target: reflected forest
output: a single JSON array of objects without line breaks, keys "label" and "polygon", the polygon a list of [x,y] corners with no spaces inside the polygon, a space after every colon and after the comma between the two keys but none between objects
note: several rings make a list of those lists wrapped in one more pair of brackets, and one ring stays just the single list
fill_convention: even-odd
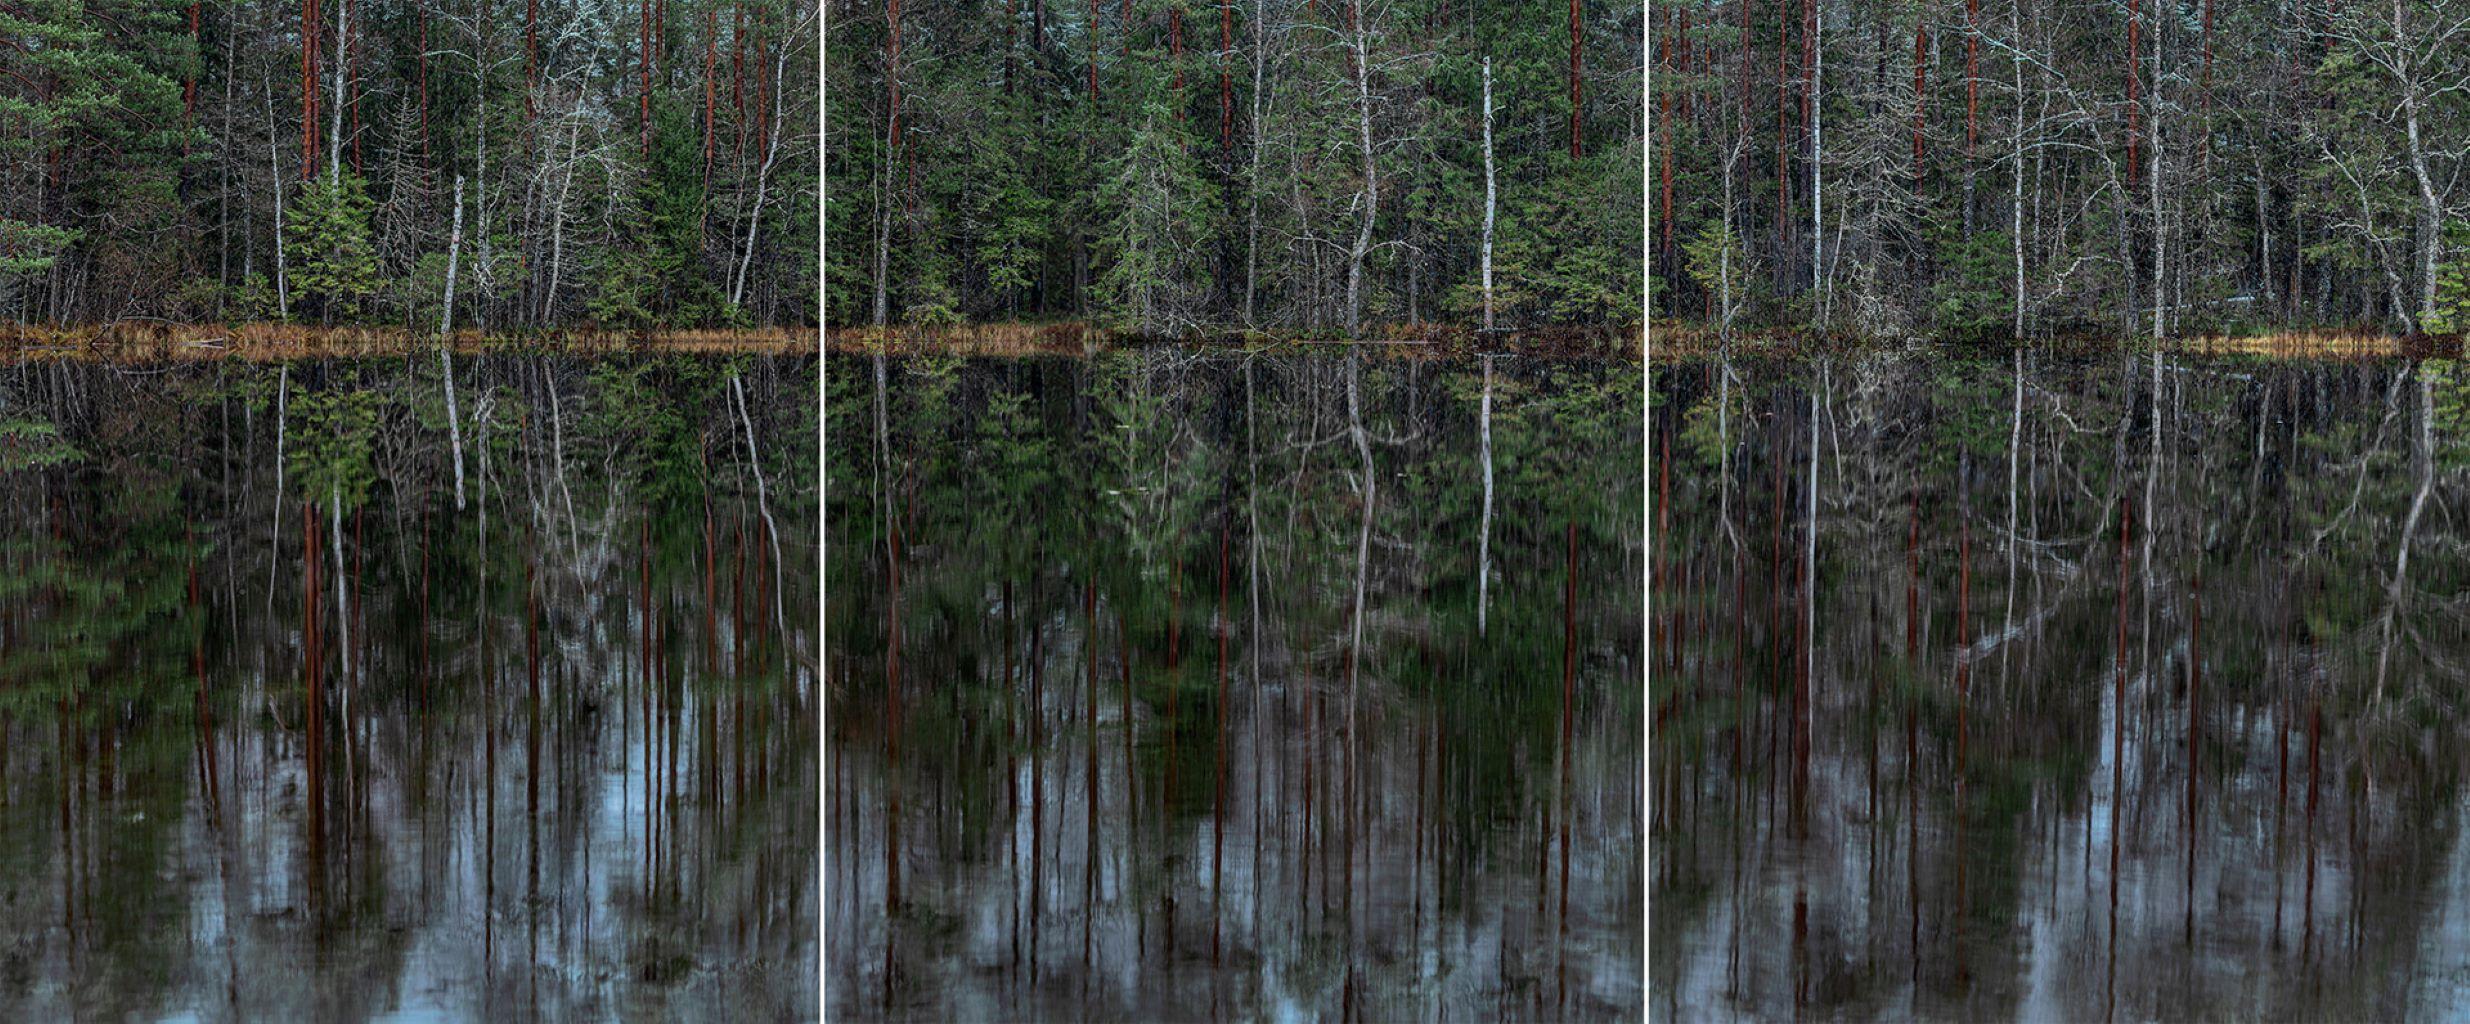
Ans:
[{"label": "reflected forest", "polygon": [[1658,366],[1652,390],[1651,957],[1652,1017],[1661,1020],[2444,1020],[2470,1004],[2470,730],[2461,705],[2470,565],[2459,510],[2470,493],[2470,376],[2457,361],[2204,359],[2155,351],[2074,360],[2023,350],[1993,358],[1688,359]]},{"label": "reflected forest", "polygon": [[423,357],[288,362],[20,360],[0,370],[0,1018],[254,1020],[800,1019],[815,1014],[817,935],[814,621],[816,361],[810,357],[571,357],[500,347],[446,365]]},{"label": "reflected forest", "polygon": [[1626,1020],[1642,1012],[1644,841],[1641,782],[1642,376],[1636,362],[1496,356],[1445,359],[1354,346],[1345,353],[1143,346],[1085,358],[980,359],[925,355],[827,355],[827,662],[827,1017],[851,1020]]}]

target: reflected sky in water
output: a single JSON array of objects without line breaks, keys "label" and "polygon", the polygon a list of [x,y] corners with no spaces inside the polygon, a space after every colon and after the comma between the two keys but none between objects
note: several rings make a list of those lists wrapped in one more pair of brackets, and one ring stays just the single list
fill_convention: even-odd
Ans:
[{"label": "reflected sky in water", "polygon": [[2465,791],[2465,469],[2470,469],[2470,375],[2451,362],[2271,362],[2142,354],[2085,361],[2030,356],[1956,361],[1889,355],[1819,362],[1695,361],[1659,367],[1654,388],[1655,587],[1651,989],[1657,1019],[2450,1019],[2470,1000],[2470,791]]},{"label": "reflected sky in water", "polygon": [[814,359],[566,359],[507,355],[457,358],[463,508],[439,367],[427,357],[359,362],[9,365],[0,375],[0,762],[0,1018],[257,1020],[800,1019],[816,1015],[815,641],[813,433]]},{"label": "reflected sky in water", "polygon": [[1125,1019],[1326,1020],[1634,1019],[1641,1006],[1640,643],[1639,371],[1635,363],[1278,355],[1154,348],[1085,360],[832,357],[827,388],[831,733],[825,742],[830,1016],[923,1020]]}]

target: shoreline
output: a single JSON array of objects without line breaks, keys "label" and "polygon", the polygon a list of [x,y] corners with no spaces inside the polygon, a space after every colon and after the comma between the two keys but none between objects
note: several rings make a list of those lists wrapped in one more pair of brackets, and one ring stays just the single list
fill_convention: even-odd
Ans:
[{"label": "shoreline", "polygon": [[1644,331],[1636,327],[1552,327],[1486,332],[1461,325],[1425,323],[1379,325],[1355,340],[1323,332],[1234,330],[1166,337],[1134,335],[1077,321],[1024,321],[933,327],[837,327],[826,330],[825,352],[839,355],[930,354],[967,357],[1090,356],[1104,352],[1159,347],[1208,348],[1287,352],[1333,351],[1359,347],[1392,358],[1443,358],[1490,353],[1503,353],[1546,358],[1609,358],[1635,361],[1643,358]]},{"label": "shoreline", "polygon": [[[430,351],[440,345],[440,335],[397,327],[345,326],[328,327],[282,323],[192,324],[147,320],[57,328],[28,325],[0,325],[0,363],[52,360],[173,361],[240,360],[258,362],[310,359],[389,358]],[[811,355],[819,351],[814,328],[768,327],[764,328],[619,331],[573,328],[503,331],[468,329],[453,332],[450,345],[457,354],[540,353],[587,355],[642,354],[718,354]]]},{"label": "shoreline", "polygon": [[[2293,329],[2250,335],[2201,334],[2168,339],[2160,345],[2163,352],[2187,356],[2315,360],[2410,358],[2461,358],[2465,347],[2459,336],[2402,336],[2373,331],[2325,328]],[[1735,358],[1806,358],[1823,355],[1854,355],[1921,350],[1954,356],[2007,355],[2017,348],[2006,339],[1958,342],[1817,337],[1797,329],[1736,330],[1732,346]],[[1716,331],[1699,323],[1650,327],[1649,334],[1650,361],[1667,363],[1713,358],[1721,347]],[[2152,352],[2155,346],[2151,338],[2124,339],[2103,334],[2033,338],[2025,347],[2031,351],[2068,357],[2085,357]]]}]

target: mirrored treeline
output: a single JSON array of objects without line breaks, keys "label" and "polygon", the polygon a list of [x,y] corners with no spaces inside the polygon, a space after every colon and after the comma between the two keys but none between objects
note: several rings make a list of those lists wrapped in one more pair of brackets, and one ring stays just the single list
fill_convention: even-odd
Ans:
[{"label": "mirrored treeline", "polygon": [[851,1019],[1622,1019],[1640,1008],[1639,630],[1639,367],[1634,363],[1152,348],[1078,359],[968,360],[919,355],[827,357],[831,737],[827,737],[830,1014]]},{"label": "mirrored treeline", "polygon": [[509,353],[454,359],[458,430],[450,430],[440,362],[424,358],[292,362],[18,363],[0,376],[0,745],[0,1018],[361,1019],[398,1013],[455,1019],[794,1019],[815,1014],[815,846],[814,427],[815,359],[570,357]]},{"label": "mirrored treeline", "polygon": [[1652,978],[1656,1016],[1677,1019],[2439,1019],[2470,994],[2470,821],[2465,821],[2465,537],[2459,517],[2470,454],[2470,376],[2452,361],[2263,361],[2140,353],[2087,361],[2024,353],[1988,358],[1889,353],[1802,361],[1702,359],[1655,368],[1653,667]]}]

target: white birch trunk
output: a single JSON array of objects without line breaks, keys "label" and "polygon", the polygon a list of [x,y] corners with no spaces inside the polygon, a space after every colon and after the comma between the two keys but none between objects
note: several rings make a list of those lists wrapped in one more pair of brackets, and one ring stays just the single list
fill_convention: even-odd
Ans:
[{"label": "white birch trunk", "polygon": [[1357,92],[1357,124],[1364,179],[1361,197],[1362,215],[1355,238],[1349,251],[1346,292],[1348,336],[1351,340],[1359,334],[1361,323],[1361,282],[1364,259],[1369,250],[1377,214],[1379,183],[1371,129],[1371,101],[1368,79],[1368,42],[1361,24],[1360,3],[1355,3],[1354,58],[1354,75]]},{"label": "white birch trunk", "polygon": [[1478,614],[1479,636],[1486,635],[1489,571],[1489,527],[1492,516],[1494,477],[1490,427],[1492,399],[1492,355],[1483,355],[1484,385],[1480,407],[1480,445],[1483,475],[1483,503],[1479,531],[1479,605]]},{"label": "white birch trunk", "polygon": [[2157,17],[2152,36],[2152,90],[2146,101],[2152,127],[2148,159],[2149,170],[2148,181],[2152,235],[2152,336],[2157,343],[2167,334],[2165,312],[2168,304],[2164,281],[2167,237],[2163,197],[2163,124],[2160,91],[2163,85],[2162,70],[2162,29]]},{"label": "white birch trunk", "polygon": [[1822,1],[1816,5],[1811,27],[1813,60],[1809,101],[1810,115],[1812,223],[1811,241],[1813,286],[1819,293],[1819,321],[1823,325],[1825,317],[1826,279],[1823,258],[1823,90],[1824,44],[1823,40],[1824,8]]},{"label": "white birch trunk", "polygon": [[330,520],[331,550],[334,558],[335,604],[337,619],[341,673],[340,680],[352,679],[352,646],[350,640],[350,617],[346,595],[346,584],[349,574],[344,560],[341,539],[339,492],[339,481],[330,481]]},{"label": "white birch trunk", "polygon": [[[1483,59],[1483,150],[1485,181],[1485,203],[1480,260],[1483,297],[1483,327],[1488,333],[1494,329],[1493,252],[1497,198],[1493,140],[1493,114],[1491,61],[1488,56]],[[1487,361],[1487,408],[1489,401],[1489,365]]]},{"label": "white birch trunk", "polygon": [[[744,250],[732,281],[731,302],[733,306],[742,305],[745,284],[758,238],[758,229],[767,194],[768,175],[776,160],[783,131],[776,129],[771,134],[765,157],[758,169],[755,198],[748,225]],[[784,80],[788,47],[782,47],[777,58],[774,82]],[[775,126],[781,123],[783,90],[775,89],[773,119]],[[878,323],[882,321],[883,308],[882,277],[879,272],[877,299]],[[879,256],[879,270],[883,264]]]},{"label": "white birch trunk", "polygon": [[[2016,123],[2012,138],[2011,195],[2011,247],[2013,259],[2013,288],[2011,294],[2014,315],[2012,340],[2018,347],[2024,343],[2027,308],[2024,253],[2023,208],[2024,134],[2022,60],[2019,53],[2011,62],[2014,94],[2017,98]],[[2011,33],[2020,49],[2023,45],[2020,5],[2011,10]]]},{"label": "white birch trunk", "polygon": [[462,226],[464,179],[458,174],[454,187],[455,199],[449,250],[449,259],[440,329],[441,345],[439,350],[446,398],[455,481],[455,496],[457,512],[466,508],[465,477],[453,365],[451,360],[454,299]]},{"label": "white birch trunk", "polygon": [[261,72],[261,84],[264,88],[267,118],[270,177],[272,191],[273,233],[275,261],[275,287],[277,295],[279,317],[288,321],[287,261],[283,214],[284,204],[281,152],[276,140],[278,132],[271,101],[271,87],[266,86]]},{"label": "white birch trunk", "polygon": [[1265,0],[1255,0],[1252,26],[1255,34],[1250,129],[1251,135],[1250,176],[1246,183],[1247,208],[1246,223],[1247,241],[1243,317],[1246,326],[1254,324],[1254,305],[1257,279],[1259,183],[1262,134],[1262,106],[1265,89],[1266,44],[1263,27],[1268,23]]},{"label": "white birch trunk", "polygon": [[272,525],[272,539],[269,549],[269,570],[267,592],[267,607],[271,615],[276,578],[276,563],[281,547],[281,528],[283,517],[283,496],[285,477],[285,450],[288,395],[288,362],[280,367],[278,389],[278,419],[277,442],[275,457],[276,485],[270,518]]},{"label": "white birch trunk", "polygon": [[328,175],[330,182],[339,179],[340,155],[343,148],[343,118],[346,90],[346,71],[349,60],[349,28],[350,0],[337,0],[337,18],[336,33],[337,53],[331,77],[333,97],[332,109],[329,113],[329,158]]},{"label": "white birch trunk", "polygon": [[760,458],[740,378],[733,375],[731,379],[732,394],[735,399],[745,434],[750,468],[755,478],[758,489],[758,506],[765,523],[773,554],[774,593],[776,608],[776,625],[785,632],[785,601],[780,583],[782,554],[776,523],[768,505],[768,490],[760,464]]}]

